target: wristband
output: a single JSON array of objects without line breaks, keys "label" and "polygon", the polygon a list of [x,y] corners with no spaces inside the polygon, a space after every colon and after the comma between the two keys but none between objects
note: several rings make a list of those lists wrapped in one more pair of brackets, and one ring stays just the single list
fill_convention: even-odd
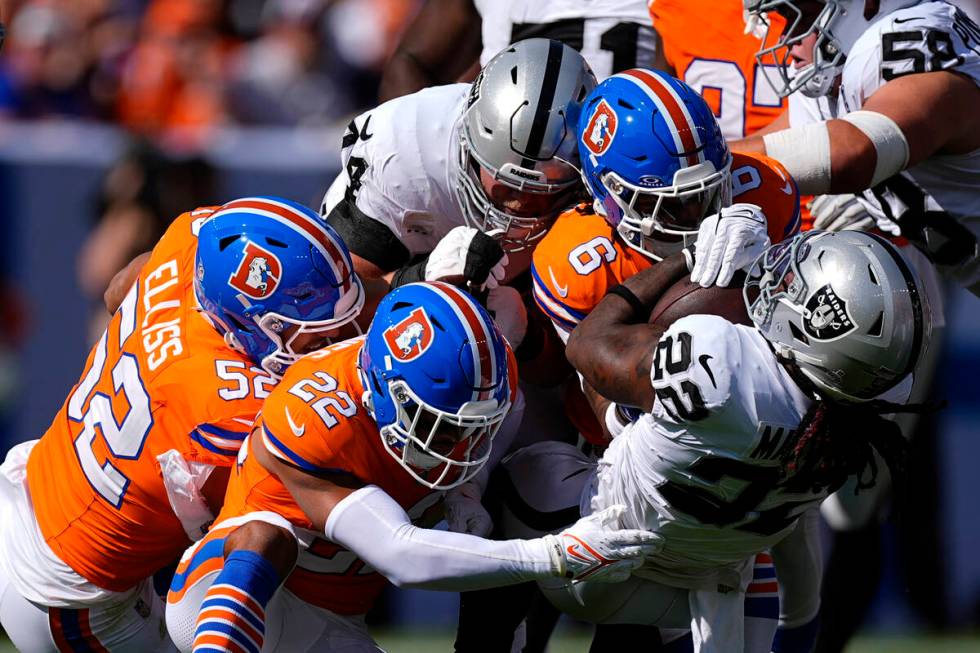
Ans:
[{"label": "wristband", "polygon": [[629,304],[633,310],[633,320],[638,323],[647,322],[653,309],[644,305],[642,301],[625,285],[620,284],[611,288],[607,291],[607,295],[615,295],[621,298]]}]

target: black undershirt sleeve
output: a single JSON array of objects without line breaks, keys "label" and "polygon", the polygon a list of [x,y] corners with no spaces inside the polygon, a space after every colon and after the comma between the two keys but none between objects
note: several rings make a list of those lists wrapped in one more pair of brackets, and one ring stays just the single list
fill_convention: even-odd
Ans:
[{"label": "black undershirt sleeve", "polygon": [[411,257],[409,250],[405,246],[389,228],[361,211],[351,200],[344,198],[330,211],[325,220],[340,236],[351,252],[375,265],[386,272],[397,270],[410,261]]}]

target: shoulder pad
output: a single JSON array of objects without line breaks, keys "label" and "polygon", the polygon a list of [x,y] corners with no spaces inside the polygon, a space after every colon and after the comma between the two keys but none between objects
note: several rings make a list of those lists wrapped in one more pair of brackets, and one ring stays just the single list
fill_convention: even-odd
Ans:
[{"label": "shoulder pad", "polygon": [[783,165],[778,161],[762,154],[737,152],[733,154],[732,173],[733,201],[754,204],[761,208],[767,219],[770,241],[775,244],[791,237],[800,231],[800,196],[795,182]]},{"label": "shoulder pad", "polygon": [[584,205],[564,212],[535,249],[532,265],[535,301],[557,326],[570,332],[597,304],[611,285],[619,281],[609,282],[609,264],[615,261],[620,255],[614,235],[601,217],[587,210]]}]

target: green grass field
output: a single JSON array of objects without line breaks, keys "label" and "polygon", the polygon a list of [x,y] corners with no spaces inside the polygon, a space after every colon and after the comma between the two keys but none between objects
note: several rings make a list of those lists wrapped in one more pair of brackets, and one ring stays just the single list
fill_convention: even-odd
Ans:
[{"label": "green grass field", "polygon": [[[980,653],[980,636],[950,635],[946,636],[866,636],[856,639],[845,653]],[[445,632],[397,631],[388,630],[376,632],[377,642],[390,653],[442,653],[452,651],[452,634]],[[588,633],[572,633],[566,632],[555,637],[548,653],[584,653],[588,651],[590,639]],[[0,633],[0,653],[15,653],[13,646]]]}]

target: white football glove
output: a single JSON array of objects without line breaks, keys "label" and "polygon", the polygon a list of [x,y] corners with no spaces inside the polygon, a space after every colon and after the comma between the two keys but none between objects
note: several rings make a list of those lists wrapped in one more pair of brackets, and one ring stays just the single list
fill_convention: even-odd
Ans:
[{"label": "white football glove", "polygon": [[875,226],[875,218],[870,215],[865,207],[854,194],[842,194],[838,195],[822,195],[815,198],[810,204],[810,210],[814,220],[813,225],[814,229],[832,231],[855,230],[869,230]]},{"label": "white football glove", "polygon": [[488,293],[486,304],[487,309],[501,333],[515,351],[518,348],[526,334],[528,326],[528,314],[520,294],[517,290],[509,286],[497,286]]},{"label": "white football glove", "polygon": [[626,509],[625,505],[615,505],[584,518],[557,535],[548,535],[544,538],[551,548],[553,568],[556,575],[575,581],[586,580],[604,582],[621,582],[629,578],[632,572],[643,564],[644,558],[658,552],[663,546],[663,537],[650,531],[627,529],[619,530],[619,519]]},{"label": "white football glove", "polygon": [[699,228],[695,252],[695,260],[691,274],[691,281],[705,288],[715,285],[727,287],[736,271],[747,269],[770,244],[767,229],[767,219],[759,206],[746,203],[736,203],[703,220]]},{"label": "white football glove", "polygon": [[452,283],[457,283],[461,280],[469,282],[479,290],[496,288],[504,277],[508,258],[497,240],[491,235],[472,227],[458,226],[449,231],[437,244],[428,257],[425,267],[425,281],[443,280]]},{"label": "white football glove", "polygon": [[493,520],[481,502],[482,492],[480,487],[472,482],[467,482],[449,491],[444,498],[444,507],[450,532],[465,533],[484,538],[489,536],[493,527]]}]

